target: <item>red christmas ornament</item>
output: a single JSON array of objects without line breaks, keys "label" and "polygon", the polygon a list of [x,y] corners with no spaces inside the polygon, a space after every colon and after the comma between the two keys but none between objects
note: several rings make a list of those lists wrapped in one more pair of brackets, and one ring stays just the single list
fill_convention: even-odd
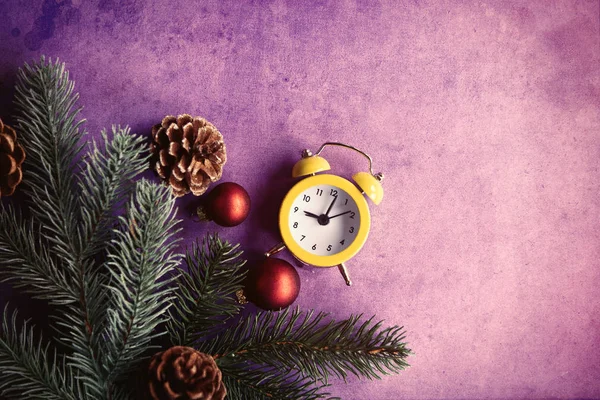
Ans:
[{"label": "red christmas ornament", "polygon": [[250,197],[245,189],[238,184],[231,182],[225,182],[214,187],[207,196],[205,202],[197,210],[198,217],[202,220],[211,220],[221,226],[230,227],[238,225],[244,221],[249,214],[251,202]]},{"label": "red christmas ornament", "polygon": [[246,288],[246,293],[249,299],[259,307],[268,310],[275,310],[287,307],[294,302],[299,293],[300,287],[300,278],[295,268],[285,260],[270,257],[265,259],[262,264],[253,268],[249,271]]}]

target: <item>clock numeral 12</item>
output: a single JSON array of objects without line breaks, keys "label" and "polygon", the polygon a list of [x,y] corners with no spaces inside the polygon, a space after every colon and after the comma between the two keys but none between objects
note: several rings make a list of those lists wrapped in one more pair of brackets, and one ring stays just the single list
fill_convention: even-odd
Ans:
[{"label": "clock numeral 12", "polygon": [[337,197],[338,193],[339,192],[335,189],[331,189],[330,195],[336,197]]}]

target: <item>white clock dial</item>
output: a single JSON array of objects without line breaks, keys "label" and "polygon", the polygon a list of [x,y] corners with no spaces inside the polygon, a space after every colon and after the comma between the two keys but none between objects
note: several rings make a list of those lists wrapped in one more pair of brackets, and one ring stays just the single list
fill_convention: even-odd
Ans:
[{"label": "white clock dial", "polygon": [[346,192],[338,187],[331,185],[323,184],[313,186],[300,193],[294,200],[290,209],[289,220],[289,229],[293,238],[300,247],[312,254],[320,256],[332,255],[340,252],[347,248],[354,240],[360,227],[360,217],[358,207],[352,197]]}]

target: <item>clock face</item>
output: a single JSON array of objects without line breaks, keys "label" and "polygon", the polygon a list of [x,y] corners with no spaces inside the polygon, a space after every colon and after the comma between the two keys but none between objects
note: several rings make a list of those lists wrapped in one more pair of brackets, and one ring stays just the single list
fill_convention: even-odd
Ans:
[{"label": "clock face", "polygon": [[299,247],[311,254],[318,256],[331,256],[344,251],[354,242],[361,227],[361,218],[359,207],[352,196],[339,186],[324,183],[311,186],[297,193],[291,204],[287,221],[289,231],[293,239]]},{"label": "clock face", "polygon": [[304,263],[317,267],[329,267],[338,266],[356,255],[366,241],[370,226],[370,215],[367,203],[363,195],[353,183],[339,176],[330,174],[319,174],[302,179],[293,186],[283,200],[279,214],[279,226],[284,244],[295,257]]}]

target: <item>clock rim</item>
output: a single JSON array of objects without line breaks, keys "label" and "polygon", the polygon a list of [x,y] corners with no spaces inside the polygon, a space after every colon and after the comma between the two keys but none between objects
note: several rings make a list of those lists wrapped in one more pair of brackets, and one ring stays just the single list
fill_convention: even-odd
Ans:
[{"label": "clock rim", "polygon": [[[280,232],[284,243],[293,256],[306,263],[316,267],[333,267],[339,265],[355,256],[363,246],[367,239],[370,228],[370,211],[366,200],[363,195],[353,183],[346,179],[337,175],[327,174],[320,174],[311,176],[303,179],[295,184],[288,192],[285,197],[280,208],[279,217]],[[289,226],[289,217],[291,208],[295,199],[303,192],[307,189],[321,184],[325,184],[335,186],[343,190],[350,195],[356,204],[358,209],[360,221],[360,226],[354,240],[347,248],[336,254],[323,256],[313,254],[302,248],[294,239]]]}]

